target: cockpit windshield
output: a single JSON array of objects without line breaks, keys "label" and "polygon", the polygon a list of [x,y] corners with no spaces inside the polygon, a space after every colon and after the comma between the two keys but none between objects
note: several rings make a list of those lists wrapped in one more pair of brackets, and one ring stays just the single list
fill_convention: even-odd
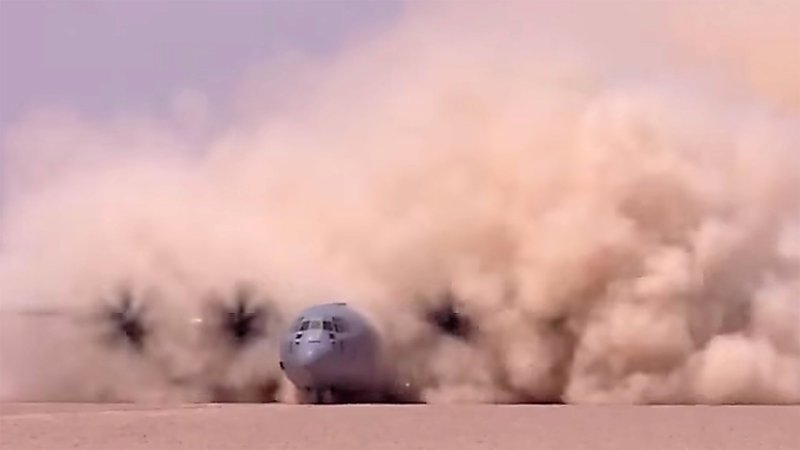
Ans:
[{"label": "cockpit windshield", "polygon": [[296,332],[301,332],[309,330],[315,330],[322,329],[329,332],[346,332],[347,328],[345,322],[339,317],[334,317],[330,320],[304,320],[299,323],[296,329]]}]

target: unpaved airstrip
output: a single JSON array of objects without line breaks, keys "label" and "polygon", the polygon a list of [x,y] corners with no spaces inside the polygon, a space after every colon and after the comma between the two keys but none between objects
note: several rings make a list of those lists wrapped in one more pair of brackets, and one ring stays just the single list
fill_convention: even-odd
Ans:
[{"label": "unpaved airstrip", "polygon": [[713,450],[794,450],[800,448],[800,408],[791,406],[596,406],[382,405],[312,406],[265,404],[218,404],[165,406],[98,404],[0,404],[0,450],[105,449],[190,449],[194,450],[247,449],[349,449],[387,450],[392,449],[506,449],[667,450],[672,449]]}]

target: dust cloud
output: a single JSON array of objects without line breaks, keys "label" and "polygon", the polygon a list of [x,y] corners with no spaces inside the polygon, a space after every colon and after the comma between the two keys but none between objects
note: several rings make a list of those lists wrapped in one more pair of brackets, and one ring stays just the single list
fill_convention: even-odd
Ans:
[{"label": "dust cloud", "polygon": [[[382,334],[387,360],[409,399],[427,402],[712,403],[800,403],[800,21],[800,7],[789,1],[715,4],[617,3],[410,6],[398,24],[326,59],[309,59],[289,53],[278,63],[249,70],[226,102],[213,102],[194,91],[178,92],[168,112],[148,117],[127,114],[95,119],[62,110],[37,110],[6,133],[3,181],[6,194],[0,227],[0,357],[0,395],[7,399],[109,401],[295,401],[277,365],[277,340],[291,315],[314,303],[344,298],[368,315]],[[218,320],[240,304],[263,312],[262,334],[245,345],[228,340]],[[125,307],[136,314],[137,322],[120,328]]]}]

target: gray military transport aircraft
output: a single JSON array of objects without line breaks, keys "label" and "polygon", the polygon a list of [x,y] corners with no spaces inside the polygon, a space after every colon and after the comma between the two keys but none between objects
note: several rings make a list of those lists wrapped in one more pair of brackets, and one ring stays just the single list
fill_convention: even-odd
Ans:
[{"label": "gray military transport aircraft", "polygon": [[[202,325],[207,335],[235,351],[244,349],[257,340],[275,338],[279,347],[280,360],[276,361],[289,381],[297,388],[302,403],[401,402],[419,402],[410,380],[401,380],[393,368],[398,365],[385,355],[381,335],[367,318],[350,305],[340,302],[318,304],[304,309],[290,322],[284,322],[273,306],[250,285],[236,285],[232,295],[208,298],[208,309],[203,317],[191,319],[191,323]],[[99,343],[114,349],[146,356],[152,344],[154,313],[149,307],[152,299],[124,283],[111,295],[106,296],[89,312],[48,309],[23,311],[24,315],[63,317],[73,318],[76,324],[101,331]],[[448,294],[443,296],[433,309],[421,312],[423,320],[440,333],[459,339],[469,340],[473,331],[469,319],[460,313],[457,300]]]},{"label": "gray military transport aircraft", "polygon": [[[385,359],[379,335],[366,317],[344,302],[318,304],[302,311],[282,339],[280,345],[280,366],[287,377],[301,392],[301,400],[307,403],[378,402],[415,402],[410,380],[400,380]],[[460,313],[453,298],[446,294],[441,305],[425,314],[425,320],[442,333],[460,339],[469,339],[474,330],[469,320]]]},{"label": "gray military transport aircraft", "polygon": [[364,316],[343,302],[337,302],[313,306],[301,312],[280,343],[280,365],[289,380],[304,394],[305,400],[315,403],[336,402],[361,398],[384,391],[386,375],[381,363],[379,336]]}]

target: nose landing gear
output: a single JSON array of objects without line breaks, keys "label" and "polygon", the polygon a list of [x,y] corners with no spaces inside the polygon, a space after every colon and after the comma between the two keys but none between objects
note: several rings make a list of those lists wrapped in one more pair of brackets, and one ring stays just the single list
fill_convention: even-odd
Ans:
[{"label": "nose landing gear", "polygon": [[303,399],[302,403],[309,404],[334,404],[339,402],[339,392],[334,388],[305,388],[303,391]]}]

